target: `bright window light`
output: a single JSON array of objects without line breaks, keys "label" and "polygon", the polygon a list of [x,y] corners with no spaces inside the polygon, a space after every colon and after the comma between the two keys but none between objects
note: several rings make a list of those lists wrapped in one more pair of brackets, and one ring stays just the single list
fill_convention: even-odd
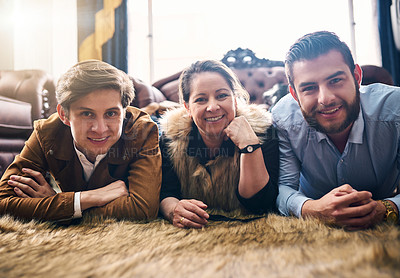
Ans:
[{"label": "bright window light", "polygon": [[[129,32],[129,73],[151,83],[180,71],[196,60],[205,59],[222,59],[225,53],[232,49],[240,48],[248,48],[255,52],[257,57],[275,60],[284,60],[285,53],[293,42],[301,36],[307,33],[320,30],[326,30],[335,32],[351,47],[351,36],[348,4],[350,0],[250,0],[243,1],[235,0],[203,0],[199,1],[189,0],[155,0],[147,2],[142,0],[128,0]],[[374,0],[353,0],[354,10],[356,49],[356,61],[360,64],[371,64],[380,65],[379,45],[376,40],[377,28],[374,22],[373,9]],[[153,33],[149,33],[148,3],[152,3],[152,19]],[[150,68],[150,59],[152,59],[154,72],[151,79]],[[150,46],[149,34],[151,35],[153,53],[149,52]]]}]

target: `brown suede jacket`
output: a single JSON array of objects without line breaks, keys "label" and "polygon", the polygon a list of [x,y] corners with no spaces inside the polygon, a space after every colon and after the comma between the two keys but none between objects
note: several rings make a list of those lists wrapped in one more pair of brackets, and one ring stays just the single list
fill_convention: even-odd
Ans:
[{"label": "brown suede jacket", "polygon": [[[161,179],[161,156],[158,141],[158,130],[156,125],[146,113],[134,107],[127,107],[122,136],[119,141],[111,147],[106,157],[99,163],[88,182],[83,178],[83,170],[74,148],[70,127],[63,124],[56,113],[45,120],[35,121],[34,130],[23,149],[6,171],[0,181],[0,215],[9,214],[22,219],[32,219],[58,221],[71,220],[74,212],[74,192],[96,189],[107,185],[117,180],[124,180],[130,195],[118,198],[104,206],[89,209],[83,212],[87,213],[120,219],[131,219],[138,220],[156,218],[159,207],[159,198]],[[30,168],[43,174],[50,173],[62,192],[51,197],[39,198],[21,198],[16,195],[12,187],[6,184],[11,175],[27,175],[22,172],[21,168]]]}]

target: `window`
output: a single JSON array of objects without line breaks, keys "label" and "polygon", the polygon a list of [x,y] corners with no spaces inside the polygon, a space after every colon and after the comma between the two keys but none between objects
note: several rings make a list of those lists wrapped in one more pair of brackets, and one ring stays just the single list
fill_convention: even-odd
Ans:
[{"label": "window", "polygon": [[[227,51],[240,47],[252,49],[259,58],[266,58],[274,60],[284,60],[284,56],[287,50],[296,39],[307,33],[319,30],[328,30],[334,32],[352,48],[349,15],[349,0],[248,0],[244,1],[234,0],[203,0],[199,1],[189,0],[148,0],[152,5],[152,25],[153,71],[151,75],[148,7],[146,0],[128,0],[129,34],[129,73],[151,83],[180,71],[194,61],[202,59],[221,59]],[[378,33],[373,14],[375,0],[353,0],[355,25],[356,61],[360,64],[370,64],[381,65],[380,50],[377,39]]]}]

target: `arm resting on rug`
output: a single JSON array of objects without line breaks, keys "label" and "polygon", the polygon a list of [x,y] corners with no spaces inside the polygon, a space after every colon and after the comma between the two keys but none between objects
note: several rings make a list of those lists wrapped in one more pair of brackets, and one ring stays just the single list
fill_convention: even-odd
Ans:
[{"label": "arm resting on rug", "polygon": [[[334,189],[319,199],[314,200],[305,196],[299,189],[300,168],[301,168],[300,162],[292,150],[290,143],[286,136],[284,131],[278,132],[280,141],[280,161],[281,165],[280,170],[278,205],[281,212],[286,215],[294,214],[299,217],[316,217],[321,219],[326,222],[343,226],[347,226],[353,229],[358,229],[371,224],[375,219],[375,215],[382,213],[379,211],[375,211],[376,206],[376,202],[372,200],[372,193],[365,191],[355,191],[348,185],[343,185]],[[337,193],[342,192],[342,194]]]},{"label": "arm resting on rug", "polygon": [[311,199],[303,194],[299,189],[300,179],[301,164],[292,149],[286,131],[282,130],[277,127],[279,143],[280,158],[279,167],[279,181],[278,183],[279,193],[277,197],[277,207],[282,214],[286,216],[294,215],[301,218],[301,209],[304,202]]},{"label": "arm resting on rug", "polygon": [[[383,221],[386,213],[386,206],[381,202],[373,200],[371,192],[365,191],[358,191],[354,189],[348,184],[345,184],[336,188],[318,200],[309,200],[304,203],[302,210],[302,216],[308,216],[317,217],[327,221],[347,228],[351,230],[365,229]],[[387,200],[396,213],[398,216],[398,209],[395,203],[389,200]]]},{"label": "arm resting on rug", "polygon": [[[240,179],[242,183],[239,183],[237,192],[237,196],[242,205],[252,213],[261,214],[267,212],[276,211],[276,200],[278,193],[279,163],[279,147],[278,140],[275,129],[271,126],[266,133],[266,140],[262,145],[260,149],[258,149],[253,153],[241,155]],[[241,178],[245,175],[247,177],[252,175],[259,177],[259,173],[266,170],[269,179],[261,180],[264,184],[256,193],[246,198],[243,192],[247,183]],[[262,151],[262,157],[250,157],[258,151]],[[257,163],[261,170],[257,171],[258,167],[253,167],[253,163]],[[242,193],[239,191],[242,189]]]},{"label": "arm resting on rug", "polygon": [[174,171],[172,163],[168,154],[167,145],[167,140],[163,135],[160,139],[160,147],[162,154],[162,180],[160,196],[160,211],[174,226],[182,228],[186,227],[201,228],[207,224],[207,220],[209,216],[206,212],[207,205],[201,201],[192,199],[191,200],[185,199],[181,200],[181,185],[178,177],[175,171]]},{"label": "arm resting on rug", "polygon": [[[261,149],[260,148],[251,153],[242,153],[240,159],[240,175],[238,187],[239,194],[245,198],[249,198],[261,190],[268,182],[270,177],[265,165]],[[239,149],[242,149],[249,145],[258,144],[261,142],[244,116],[240,116],[233,119],[224,131],[225,133]]]},{"label": "arm resting on rug", "polygon": [[12,175],[24,177],[30,177],[29,173],[22,170],[24,168],[29,168],[40,173],[43,177],[48,165],[43,150],[37,137],[37,132],[34,131],[26,143],[20,154],[16,156],[15,160],[8,168],[0,180],[0,215],[9,214],[19,218],[28,220],[32,219],[58,221],[59,220],[72,219],[74,212],[73,202],[74,198],[74,192],[63,192],[50,197],[38,198],[24,198],[17,195],[12,185],[11,187],[8,183]]},{"label": "arm resting on rug", "polygon": [[385,209],[381,210],[381,206],[377,207],[377,202],[371,199],[373,195],[369,192],[365,191],[355,191],[350,185],[346,184],[334,189],[319,199],[315,200],[307,200],[302,207],[302,216],[305,217],[310,216],[319,218],[327,222],[347,227],[351,229],[363,229],[373,225],[380,218],[379,222],[383,220]]},{"label": "arm resting on rug", "polygon": [[195,199],[187,200],[188,199],[179,200],[173,197],[167,197],[161,201],[160,209],[163,214],[174,226],[182,228],[185,227],[198,228],[202,228],[207,224],[207,220],[209,216],[205,211],[207,205],[200,201]]}]

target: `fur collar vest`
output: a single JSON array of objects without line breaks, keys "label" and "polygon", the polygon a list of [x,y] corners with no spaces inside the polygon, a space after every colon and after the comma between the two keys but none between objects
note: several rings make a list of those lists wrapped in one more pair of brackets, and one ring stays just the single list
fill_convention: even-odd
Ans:
[{"label": "fur collar vest", "polygon": [[[189,135],[192,129],[193,122],[184,107],[167,111],[161,120],[161,128],[168,141],[167,149],[174,169],[180,181],[181,187],[182,198],[187,199],[195,199],[203,201],[210,208],[222,209],[226,211],[239,210],[241,206],[236,196],[236,192],[239,180],[240,166],[240,155],[236,146],[233,156],[218,156],[202,165],[196,156],[189,156],[188,153],[195,150],[188,150],[189,142]],[[265,139],[265,133],[267,129],[272,123],[271,114],[259,106],[242,104],[238,103],[237,116],[243,115],[247,120],[257,135],[262,144]]]}]

